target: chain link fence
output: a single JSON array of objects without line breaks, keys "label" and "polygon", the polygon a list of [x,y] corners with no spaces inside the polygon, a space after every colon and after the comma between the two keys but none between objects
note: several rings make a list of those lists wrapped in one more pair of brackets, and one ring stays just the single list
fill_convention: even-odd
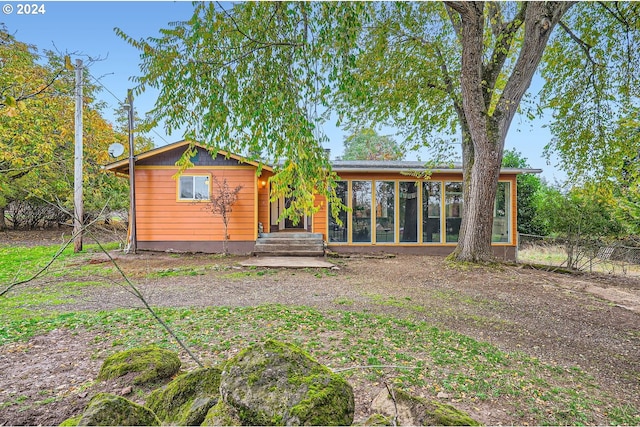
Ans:
[{"label": "chain link fence", "polygon": [[536,264],[559,268],[568,268],[583,271],[625,275],[640,276],[640,243],[631,241],[606,242],[595,239],[566,239],[524,234],[519,234],[518,257],[519,262]]}]

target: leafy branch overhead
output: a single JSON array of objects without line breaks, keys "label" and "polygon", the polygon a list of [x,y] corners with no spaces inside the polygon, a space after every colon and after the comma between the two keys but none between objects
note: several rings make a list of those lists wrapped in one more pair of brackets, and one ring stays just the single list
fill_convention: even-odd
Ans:
[{"label": "leafy branch overhead", "polygon": [[[629,146],[638,147],[637,137],[631,145],[619,139],[622,119],[637,111],[637,78],[631,70],[638,70],[638,3],[508,2],[291,2],[244,2],[226,6],[219,3],[196,3],[193,17],[187,21],[173,23],[156,37],[135,40],[118,28],[115,32],[140,51],[141,75],[135,78],[139,92],[151,87],[160,91],[151,122],[165,121],[168,130],[187,129],[187,137],[215,148],[242,153],[267,153],[276,165],[271,197],[296,195],[295,213],[316,210],[315,191],[336,205],[335,180],[321,146],[327,139],[321,127],[332,117],[351,130],[388,125],[398,129],[404,149],[441,146],[461,141],[464,173],[464,213],[462,231],[456,256],[470,261],[490,258],[492,209],[506,135],[519,108],[536,115],[539,106],[552,108],[555,116],[551,128],[557,138],[548,146],[563,158],[566,169],[577,174],[608,173],[614,169],[610,165],[629,155]],[[540,63],[545,85],[537,106],[525,97]],[[603,64],[596,73],[582,74],[581,64]],[[616,148],[605,153],[604,146]]]}]

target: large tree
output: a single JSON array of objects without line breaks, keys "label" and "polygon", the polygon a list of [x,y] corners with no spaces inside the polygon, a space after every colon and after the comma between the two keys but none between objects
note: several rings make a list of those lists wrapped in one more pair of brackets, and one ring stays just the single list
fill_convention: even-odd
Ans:
[{"label": "large tree", "polygon": [[[71,213],[73,204],[74,144],[74,73],[66,68],[64,57],[50,51],[41,51],[16,39],[4,28],[0,28],[0,229],[5,224],[5,207],[12,201],[59,205]],[[121,185],[119,179],[102,171],[101,166],[109,161],[107,147],[116,140],[126,141],[126,134],[116,132],[111,124],[102,117],[102,105],[95,100],[96,86],[88,83],[86,77],[84,93],[84,182],[86,211],[99,211],[107,201],[117,204],[127,200],[127,189]]]},{"label": "large tree", "polygon": [[[442,133],[457,134],[462,144],[464,175],[464,210],[460,236],[454,258],[480,262],[492,258],[491,239],[493,204],[506,136],[550,41],[554,40],[544,76],[555,85],[547,88],[544,101],[557,109],[559,122],[575,111],[559,98],[563,87],[574,78],[570,71],[589,62],[598,43],[636,59],[636,21],[626,22],[628,12],[635,12],[637,6],[592,3],[578,7],[569,15],[573,2],[486,3],[482,2],[286,3],[249,2],[223,6],[217,3],[197,4],[192,19],[162,30],[160,36],[136,41],[117,29],[123,38],[141,50],[142,75],[136,79],[141,91],[150,86],[161,90],[153,113],[156,121],[164,121],[169,130],[186,127],[188,136],[212,146],[250,153],[263,148],[277,161],[283,160],[274,179],[275,196],[295,188],[300,209],[311,209],[315,190],[335,201],[335,186],[320,144],[326,139],[320,128],[331,111],[343,122],[350,126],[393,125],[403,133],[407,148],[450,141]],[[609,70],[587,79],[578,71],[579,85],[602,85],[615,75],[608,68],[614,63],[603,60],[597,64]],[[603,112],[594,106],[587,113],[597,113],[592,122],[569,117],[575,125],[584,128],[599,126]],[[625,31],[634,49],[625,49],[615,34],[616,24]],[[557,145],[553,147],[571,154],[575,148]],[[628,97],[631,91],[617,91],[616,96]],[[574,89],[567,98],[578,98],[580,92]],[[553,128],[559,136],[563,127]]]},{"label": "large tree", "polygon": [[344,139],[344,152],[340,159],[345,160],[402,160],[405,156],[405,148],[397,143],[391,136],[385,135],[380,135],[374,130],[369,128],[365,128],[357,131]]}]

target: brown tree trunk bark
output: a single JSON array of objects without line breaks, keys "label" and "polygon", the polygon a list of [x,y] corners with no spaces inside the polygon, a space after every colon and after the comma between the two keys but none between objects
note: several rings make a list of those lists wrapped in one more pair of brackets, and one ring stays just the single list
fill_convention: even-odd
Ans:
[{"label": "brown tree trunk bark", "polygon": [[4,231],[6,230],[6,226],[5,209],[6,208],[2,207],[0,209],[0,231]]},{"label": "brown tree trunk bark", "polygon": [[489,82],[485,79],[484,48],[485,15],[483,2],[450,2],[450,6],[460,14],[461,22],[459,38],[462,43],[461,89],[462,97],[462,112],[458,112],[462,130],[464,195],[463,214],[458,244],[450,258],[461,261],[482,262],[494,260],[491,244],[493,220],[493,210],[506,135],[522,97],[528,88],[540,61],[551,32],[562,16],[571,6],[572,2],[530,2],[525,13],[525,25],[524,40],[517,60],[493,113],[489,112],[491,98],[488,94],[495,89],[495,81]]}]

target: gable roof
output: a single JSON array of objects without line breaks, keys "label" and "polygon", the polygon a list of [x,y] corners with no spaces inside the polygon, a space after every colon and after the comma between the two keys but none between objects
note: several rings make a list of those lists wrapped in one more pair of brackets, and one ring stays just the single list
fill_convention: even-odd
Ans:
[{"label": "gable roof", "polygon": [[[153,149],[143,153],[134,156],[135,158],[136,164],[148,159],[157,158],[164,154],[174,150],[178,150],[182,148],[186,150],[189,145],[192,144],[196,147],[209,152],[209,150],[205,145],[187,140],[182,140],[177,142]],[[227,159],[235,160],[239,163],[241,163],[272,171],[272,166],[250,160],[238,155],[221,150],[217,150],[217,154]],[[103,170],[112,171],[116,173],[128,174],[129,168],[129,158],[123,159],[103,166]],[[211,157],[215,157],[213,153]]]}]

